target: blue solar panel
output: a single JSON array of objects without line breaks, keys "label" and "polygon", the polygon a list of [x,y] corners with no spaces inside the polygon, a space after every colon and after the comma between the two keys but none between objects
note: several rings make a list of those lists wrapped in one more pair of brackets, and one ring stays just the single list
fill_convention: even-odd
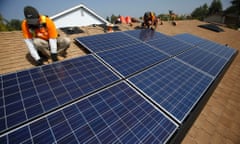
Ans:
[{"label": "blue solar panel", "polygon": [[193,47],[193,46],[183,42],[177,40],[169,37],[169,38],[153,40],[146,43],[150,44],[149,45],[153,46],[158,49],[165,52],[166,53],[171,54],[169,55],[174,56],[183,52]]},{"label": "blue solar panel", "polygon": [[83,37],[76,38],[76,42],[77,41],[81,44],[85,46],[89,51],[97,53],[98,52],[104,51],[117,48],[124,46],[131,45],[137,43],[139,43],[139,41],[132,38],[121,32],[117,32],[113,33],[103,34],[95,35],[91,36]]},{"label": "blue solar panel", "polygon": [[124,77],[126,77],[135,73],[145,68],[164,60],[168,58],[168,56],[156,50],[145,44],[141,43],[135,45],[123,47],[121,48],[108,51],[99,53],[96,54],[101,57],[103,60],[109,64],[118,72]]},{"label": "blue solar panel", "polygon": [[127,31],[123,32],[135,38],[144,42],[145,42],[158,39],[163,39],[168,38],[168,36],[164,34],[160,33],[150,29],[143,29],[141,30],[135,30]]},{"label": "blue solar panel", "polygon": [[189,43],[193,44],[197,46],[201,49],[213,54],[224,58],[228,60],[230,60],[232,56],[236,53],[236,50],[232,48],[222,45],[216,43],[199,37],[189,34],[181,34],[174,36],[177,39],[182,40]]},{"label": "blue solar panel", "polygon": [[177,57],[185,62],[194,66],[210,74],[211,75],[216,77],[222,70],[228,61],[227,60],[223,58],[208,52],[202,50],[198,48],[194,48],[178,56]]},{"label": "blue solar panel", "polygon": [[182,122],[199,100],[204,94],[207,90],[213,80],[212,78],[184,64],[174,59],[171,59],[167,61],[159,64],[137,75],[130,78],[129,81],[148,96],[151,99],[168,113],[172,115],[177,121]]},{"label": "blue solar panel", "polygon": [[205,41],[204,39],[190,34],[184,33],[185,34],[180,34],[173,36],[175,38],[179,40],[181,40],[189,43],[195,45],[197,45]]},{"label": "blue solar panel", "polygon": [[119,32],[77,38],[76,40],[93,53],[89,55],[36,68],[0,76],[0,143],[7,143],[120,143],[165,143],[176,139],[174,138],[182,128],[178,125],[184,125],[188,121],[187,117],[191,115],[192,110],[196,108],[200,99],[204,97],[206,93],[215,81],[217,77],[236,52],[235,50],[189,34],[185,34],[177,35],[173,38],[151,30],[135,30],[131,31]]},{"label": "blue solar panel", "polygon": [[203,50],[207,51],[218,56],[219,56],[228,60],[230,60],[232,56],[236,53],[236,50],[232,48],[225,46],[209,41],[205,40],[207,41],[201,42],[203,43],[198,44],[198,47]]},{"label": "blue solar panel", "polygon": [[20,124],[58,107],[71,101],[84,96],[88,94],[113,83],[119,80],[119,77],[118,77],[106,67],[102,64],[92,55],[86,56],[50,65],[39,67],[32,69],[6,75],[1,76],[1,92],[0,119],[1,123],[0,132],[4,131],[12,127]]},{"label": "blue solar panel", "polygon": [[91,96],[66,107],[63,109],[42,118],[10,133],[0,138],[2,143],[80,143],[166,143],[175,132],[178,127],[177,125],[145,100],[140,94],[135,91],[125,83],[121,82],[105,90],[103,90]]}]

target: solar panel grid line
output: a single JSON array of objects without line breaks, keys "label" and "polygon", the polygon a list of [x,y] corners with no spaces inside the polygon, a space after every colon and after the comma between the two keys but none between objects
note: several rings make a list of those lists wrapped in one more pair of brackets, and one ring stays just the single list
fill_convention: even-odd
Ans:
[{"label": "solar panel grid line", "polygon": [[[85,57],[91,58],[95,61],[85,62],[79,59],[75,59],[70,61],[65,61],[48,66],[43,66],[38,69],[33,69],[26,71],[5,75],[0,77],[1,82],[0,84],[2,97],[6,95],[0,102],[0,122],[4,121],[5,127],[0,125],[0,129],[4,129],[9,126],[10,117],[5,121],[4,116],[21,115],[28,120],[0,133],[0,141],[10,143],[15,140],[18,141],[35,143],[38,141],[45,142],[65,143],[70,141],[76,143],[87,142],[91,143],[120,142],[124,143],[127,142],[132,143],[138,141],[144,143],[153,142],[160,143],[164,143],[168,142],[180,126],[191,113],[192,109],[197,105],[200,100],[205,94],[215,79],[221,72],[235,52],[230,51],[225,59],[224,52],[214,53],[215,49],[211,47],[217,44],[210,42],[200,48],[193,44],[191,48],[177,54],[173,56],[166,52],[157,50],[155,46],[148,44],[155,41],[163,40],[167,41],[169,37],[155,32],[146,39],[141,40],[139,34],[144,31],[135,30],[137,31],[112,33],[94,37],[88,37],[95,46],[97,41],[102,45],[103,51],[95,52]],[[185,37],[193,43],[199,44],[199,38],[186,34]],[[185,55],[192,56],[192,54],[196,56],[188,61],[179,56]],[[107,43],[110,39],[114,41],[110,43],[115,46],[111,49],[105,48]],[[107,53],[114,59],[103,58],[99,55]],[[191,53],[192,51],[196,53],[196,50],[201,50],[200,54]],[[143,56],[137,58],[138,50]],[[34,96],[26,97],[28,95],[39,95],[34,100]],[[40,113],[37,117],[33,117],[35,112]],[[40,109],[47,112],[42,115]],[[190,62],[195,59],[199,60],[192,63]],[[105,36],[102,41],[98,38]],[[225,51],[225,47],[221,47],[222,51]],[[205,49],[200,49],[206,47],[212,50]],[[128,38],[131,41],[123,41]],[[79,93],[83,94],[79,99]],[[112,53],[114,50],[118,55]],[[158,97],[159,94],[165,97]],[[209,59],[209,63],[204,61]],[[53,95],[53,99],[48,97]],[[182,42],[184,46],[187,43]],[[104,70],[98,66],[104,67]],[[15,93],[14,90],[20,90]],[[167,44],[167,47],[172,46]],[[202,55],[206,53],[209,55]],[[7,105],[6,109],[3,107]]]},{"label": "solar panel grid line", "polygon": [[[126,100],[124,99],[124,101],[128,101]],[[117,107],[119,106],[114,106]],[[115,89],[115,91],[116,91],[116,90]],[[105,99],[105,98],[104,97],[104,99]],[[123,101],[123,103],[124,103],[124,102]],[[144,110],[144,109],[143,108],[143,110]]]},{"label": "solar panel grid line", "polygon": [[177,57],[172,58],[190,67],[203,74],[209,77],[214,78],[216,78],[214,76],[196,67],[182,60]]},{"label": "solar panel grid line", "polygon": [[158,48],[157,48],[151,44],[148,44],[153,41],[155,41],[153,40],[145,43],[144,41],[145,46],[146,45],[147,45],[152,48],[168,56],[168,57],[172,57],[172,55],[166,52],[165,51]]},{"label": "solar panel grid line", "polygon": [[[35,122],[36,122],[43,117],[46,117],[50,115],[60,111],[64,109],[66,107],[68,107],[68,105],[65,106],[61,108],[60,108],[56,111],[51,112],[43,116],[28,123],[21,125],[23,126],[18,127],[15,129],[13,131],[20,129],[24,127],[29,124],[31,124]],[[78,101],[80,100],[76,101],[73,103],[69,105],[77,104],[76,103],[78,102],[80,102]],[[5,135],[11,133],[12,131],[13,130],[10,131],[6,133],[5,134]],[[82,100],[86,99],[87,98],[83,98]],[[3,135],[0,135],[1,138]],[[103,88],[102,92],[104,90]]]},{"label": "solar panel grid line", "polygon": [[178,34],[174,36],[173,37],[177,39],[181,40],[194,45],[196,46],[197,45],[200,43],[204,42],[205,40],[204,39],[191,34],[185,33],[183,34]]},{"label": "solar panel grid line", "polygon": [[[166,40],[166,39],[170,38],[170,37],[161,33],[156,32],[152,30],[146,29],[144,30],[140,30],[125,31],[124,33],[129,36],[133,38],[134,39],[138,40],[139,42],[149,46],[150,47],[151,47],[159,51],[164,54],[169,56],[170,57],[172,56],[168,53],[160,49],[156,49],[156,47],[152,46],[154,45],[148,44],[152,41],[162,40]],[[150,37],[147,35],[147,39],[146,40],[142,39],[144,36],[144,34],[144,33],[148,34],[146,33],[148,33],[151,32],[150,34],[152,35]],[[154,34],[160,34],[162,36],[164,37],[154,38]],[[139,34],[139,38],[137,37]],[[140,32],[138,31],[142,31]],[[145,32],[143,31],[147,31]],[[142,33],[143,33],[142,35],[141,33]]]},{"label": "solar panel grid line", "polygon": [[[156,108],[160,110],[169,117],[176,123],[179,125],[181,125],[181,121],[180,121],[166,109],[160,105],[156,103],[154,99],[153,99],[145,92],[144,91],[144,90],[140,88],[132,82],[129,80],[131,77],[128,79],[126,80],[134,87],[134,88],[145,96],[144,98],[152,104],[153,104],[154,107],[158,107]],[[151,85],[149,85],[149,83],[141,86],[146,87],[151,87]],[[139,74],[143,73],[144,71],[141,72],[141,73],[137,73]],[[163,87],[162,89],[164,89]]]},{"label": "solar panel grid line", "polygon": [[136,73],[159,62],[163,61],[168,58],[168,56],[145,44],[140,44],[129,46],[131,47],[125,46],[127,47],[112,50],[104,52],[98,53],[96,54],[100,57],[107,63],[116,70],[124,77],[127,77]]},{"label": "solar panel grid line", "polygon": [[[91,96],[92,95],[88,95],[88,96],[81,99],[76,100],[70,103],[71,104],[64,105],[64,106],[57,109],[46,114],[41,116],[36,119],[34,119],[30,121],[27,123],[23,124],[20,126],[1,135],[0,136],[1,137],[8,134],[13,132],[26,126],[33,123],[38,121],[43,118],[48,117],[48,116],[60,111],[66,108],[79,102],[80,101],[84,100]],[[100,92],[106,89],[108,88],[102,88],[104,89],[100,90]]]},{"label": "solar panel grid line", "polygon": [[[23,96],[23,98],[18,98],[19,105],[16,105],[15,108],[23,108],[17,110],[15,115],[4,113],[7,114],[7,117],[3,116],[2,121],[6,121],[7,125],[2,127],[2,134],[6,129],[10,129],[15,127],[23,122],[28,121],[35,118],[43,113],[50,111],[57,107],[65,104],[73,100],[78,97],[81,90],[85,90],[80,94],[88,94],[101,87],[107,86],[116,81],[119,80],[118,76],[114,74],[106,67],[102,65],[97,59],[89,55],[82,59],[85,59],[91,57],[89,60],[93,60],[100,64],[98,67],[93,67],[95,63],[92,63],[93,66],[90,67],[90,71],[96,69],[97,71],[96,75],[100,76],[97,81],[94,79],[98,79],[92,73],[92,77],[86,77],[86,80],[84,80],[89,87],[82,87],[82,81],[77,77],[72,78],[68,73],[70,69],[67,70],[64,68],[69,61],[58,63],[44,67],[39,67],[35,69],[31,69],[28,71],[19,72],[15,74],[11,74],[9,79],[9,75],[3,76],[6,80],[3,82],[7,86],[12,84],[11,78],[15,81],[15,89],[19,89],[18,87],[22,87],[18,90],[17,94],[20,96],[18,97]],[[17,103],[6,96],[5,98],[8,102],[13,103]],[[30,88],[28,88],[29,84],[24,87],[21,86],[29,82],[28,81],[32,83]],[[7,112],[11,112],[12,107],[7,107]],[[76,60],[69,60],[75,62],[70,65],[74,66]],[[95,80],[90,84],[87,80]],[[76,90],[72,92],[71,88],[75,88]],[[14,79],[19,79],[19,82],[16,86],[17,80]],[[55,70],[61,67],[61,71]],[[84,66],[84,63],[81,63],[81,66]],[[97,69],[100,65],[101,69]],[[18,118],[17,122],[14,118]],[[78,70],[79,68],[74,67]],[[10,91],[7,93],[11,94]],[[102,72],[104,74],[99,74]],[[60,81],[60,77],[62,78]],[[5,90],[3,87],[3,91]],[[4,104],[3,106],[8,104]],[[15,121],[13,124],[13,120]],[[76,72],[80,71],[73,71]]]},{"label": "solar panel grid line", "polygon": [[117,48],[119,48],[123,46],[128,46],[133,45],[139,43],[137,40],[130,37],[122,32],[117,32],[113,33],[101,34],[91,36],[83,37],[79,37],[75,39],[78,42],[84,46],[90,51],[93,53],[103,52],[104,51],[111,50]]},{"label": "solar panel grid line", "polygon": [[142,30],[137,30],[123,31],[123,33],[139,41],[144,43],[150,41],[155,40],[159,39],[157,40],[168,38],[170,37],[166,35],[155,31],[150,29],[140,29]]},{"label": "solar panel grid line", "polygon": [[198,47],[211,53],[221,57],[227,60],[228,60],[232,57],[234,53],[237,53],[235,52],[237,51],[232,48],[222,45],[206,40],[206,42],[199,44]]},{"label": "solar panel grid line", "polygon": [[[167,119],[169,122],[165,121],[161,120],[162,118],[161,117],[163,117],[159,115],[160,113],[155,110],[157,109],[152,109],[150,105],[143,100],[140,100],[143,98],[137,97],[141,94],[139,94],[135,95],[133,89],[131,87],[131,93],[134,94],[135,96],[134,97],[127,96],[128,95],[127,93],[126,95],[131,103],[131,101],[135,102],[136,100],[136,106],[139,105],[144,105],[145,108],[148,107],[147,109],[151,110],[151,112],[143,108],[140,106],[136,107],[132,107],[129,105],[124,104],[128,102],[124,97],[120,99],[119,98],[116,94],[116,96],[113,96],[121,103],[118,103],[120,107],[123,104],[123,108],[124,107],[128,109],[128,113],[125,114],[119,119],[123,125],[124,123],[125,127],[129,126],[125,123],[125,119],[126,121],[128,117],[124,118],[126,116],[130,113],[135,112],[139,112],[140,108],[142,110],[140,111],[145,111],[146,114],[144,115],[141,113],[138,114],[141,115],[142,118],[141,119],[146,121],[147,123],[149,118],[154,119],[155,123],[158,123],[167,124],[166,127],[161,127],[164,128],[170,128],[171,133],[161,133],[164,135],[168,135],[168,138],[171,137],[176,130],[177,129],[177,125],[175,123],[171,122],[173,124],[169,125],[170,124],[168,123],[172,120]],[[71,127],[71,125],[69,119],[70,119],[75,116],[71,114],[72,112],[68,113],[70,114],[68,118],[65,116],[67,116],[66,109],[72,107],[73,107],[77,108],[75,104],[77,104],[80,106],[79,103],[79,102],[84,101],[83,98],[82,100],[75,102],[70,105],[69,105],[64,108],[62,108],[55,112],[44,116],[45,119],[46,117],[48,124],[48,128],[45,129],[44,132],[38,133],[38,135],[36,135],[30,136],[30,140],[29,139],[25,139],[25,142],[29,142],[29,141],[35,142],[34,139],[35,138],[39,137],[38,139],[39,141],[40,136],[47,131],[51,130],[51,135],[53,136],[53,140],[56,142],[58,142],[65,139],[67,136],[71,136],[71,134],[67,134],[63,137],[60,137],[59,134],[58,130],[56,129],[59,125],[62,126],[65,124],[65,120],[69,126],[67,127]],[[129,140],[124,137],[130,133],[125,132],[127,133],[121,133],[121,136],[118,136],[117,139],[121,141],[124,140]],[[84,99],[87,100],[89,104],[93,106],[97,103],[91,103],[90,99],[91,98],[98,97],[94,95]],[[18,130],[23,129],[28,126],[28,130],[30,134],[28,135],[31,135],[32,128],[29,127],[29,126],[25,125],[18,129]],[[114,112],[115,114],[115,115],[119,115],[116,110],[118,110],[113,107],[112,106],[109,110]],[[115,123],[112,123],[111,126],[107,126],[106,128],[110,128],[111,130],[115,132],[116,130],[111,127],[115,125]],[[32,126],[34,125],[39,127],[39,123],[40,120],[37,121],[34,122],[37,122],[38,122],[38,124],[34,124],[35,123],[33,122],[28,125]],[[127,85],[124,81],[125,84],[123,88],[126,90],[123,90],[129,93],[129,88],[125,86]],[[132,129],[140,125],[133,123],[132,123]],[[119,83],[112,86],[111,85],[112,88],[116,86],[122,85],[123,82],[122,81],[120,85]],[[100,115],[100,117],[104,116],[104,112],[102,115],[99,114],[97,109],[94,107],[95,111]],[[101,97],[102,101],[106,104],[109,105],[106,102],[105,98]],[[83,113],[85,117],[84,111],[82,111],[79,109],[80,107],[78,108],[78,112],[81,112],[81,116]],[[72,130],[71,132],[75,133],[79,130],[77,129],[71,129]],[[131,114],[130,115],[136,118],[133,119],[135,119],[139,116]],[[90,125],[94,119],[93,120],[88,122]],[[105,90],[100,91],[102,92],[98,92],[98,94],[105,91]],[[55,119],[50,120],[50,116]],[[99,143],[100,141],[101,143],[101,139],[97,139]],[[60,118],[59,116],[60,112],[62,116]],[[143,139],[148,137],[147,136],[146,135],[145,137],[141,139],[145,140]],[[167,140],[165,136],[165,142],[169,140],[168,139]],[[75,136],[75,138],[80,136],[75,135],[73,135]],[[119,107],[116,104],[115,107]],[[52,116],[54,115],[58,116],[58,117]],[[137,139],[139,137],[135,135]],[[155,140],[159,138],[155,137]],[[160,117],[156,117],[157,115],[160,116]],[[53,125],[52,126],[53,123],[52,122],[56,123]],[[162,121],[157,121],[158,119]],[[78,143],[82,143],[79,141],[78,141]],[[90,127],[91,129],[94,127]],[[13,134],[11,138],[14,136]],[[140,143],[140,139],[138,139],[139,141]],[[123,94],[119,93],[122,94],[118,96],[120,96]],[[11,134],[10,132],[8,135]],[[163,140],[163,137],[159,137],[162,138]],[[88,139],[90,140],[94,139],[92,138],[93,139]],[[111,97],[108,98],[111,99]],[[101,101],[100,104],[102,104]],[[51,127],[51,128],[49,127],[50,125]],[[98,132],[101,133],[101,131]],[[75,140],[79,140],[79,138],[78,139]],[[149,115],[150,117],[147,116]],[[55,121],[57,120],[58,122]],[[55,133],[57,132],[58,134]],[[161,135],[156,135],[159,136]],[[18,137],[20,136],[15,136]]]},{"label": "solar panel grid line", "polygon": [[158,40],[154,40],[147,42],[147,44],[163,53],[169,56],[169,57],[173,57],[180,54],[185,52],[195,47],[193,46],[192,46],[184,42],[182,42],[173,38],[169,38],[165,39],[161,40],[163,41]]},{"label": "solar panel grid line", "polygon": [[186,52],[182,54],[177,56],[177,58],[178,58],[202,70],[206,72],[215,77],[220,73],[223,68],[227,63],[227,60],[215,55],[205,51],[198,48],[194,48],[196,49],[191,49],[191,50]]},{"label": "solar panel grid line", "polygon": [[191,43],[197,46],[203,50],[218,56],[225,58],[226,60],[230,60],[230,59],[236,52],[236,50],[232,48],[225,45],[222,45],[212,41],[202,38],[189,34],[178,34],[180,35],[175,35],[174,38],[185,41],[189,43]]},{"label": "solar panel grid line", "polygon": [[[155,66],[139,74],[128,79],[128,80],[149,99],[154,103],[162,110],[169,115],[179,123],[181,124],[192,108],[196,105],[195,101],[199,101],[198,97],[201,97],[210,85],[213,79],[189,67],[183,66],[183,64],[178,66],[175,64],[180,64],[177,60],[171,59]],[[180,108],[184,108],[183,114],[179,113]],[[195,80],[199,80],[206,85],[203,85]],[[183,76],[188,79],[179,79]],[[192,98],[192,100],[188,101],[187,97]],[[178,76],[177,78],[170,75]],[[191,84],[187,84],[191,80]],[[190,106],[184,106],[186,102],[186,104]],[[192,78],[188,76],[195,76]],[[149,76],[143,76],[147,74]],[[157,80],[156,77],[160,77]],[[192,70],[189,72],[190,68]],[[169,66],[166,65],[169,64]],[[179,98],[182,97],[182,101],[181,98]]]},{"label": "solar panel grid line", "polygon": [[110,70],[117,74],[121,79],[125,77],[116,69],[108,63],[101,57],[97,54],[94,55],[102,62],[100,63],[102,63],[107,66]]}]

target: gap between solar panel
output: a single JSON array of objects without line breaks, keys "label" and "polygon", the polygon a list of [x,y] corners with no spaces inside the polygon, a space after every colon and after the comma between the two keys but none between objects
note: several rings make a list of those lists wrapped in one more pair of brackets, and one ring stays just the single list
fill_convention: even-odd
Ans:
[{"label": "gap between solar panel", "polygon": [[148,97],[146,93],[145,93],[133,83],[129,80],[131,77],[135,77],[133,76],[132,76],[128,78],[127,77],[126,82],[132,87],[139,93],[152,105],[162,112],[167,116],[173,121],[180,126],[182,125],[181,122],[180,122],[168,112],[157,104],[154,100]]},{"label": "gap between solar panel", "polygon": [[169,58],[168,56],[155,49],[154,49],[146,44],[142,43],[139,43],[139,44],[128,46],[122,48],[111,50],[105,52],[97,53],[98,56],[102,59],[116,71],[121,74],[121,77],[125,79],[126,78],[139,72],[145,69],[163,61],[164,61]]},{"label": "gap between solar panel", "polygon": [[[1,137],[3,137],[12,133],[15,132],[20,129],[28,126],[36,122],[42,118],[46,118],[50,116],[67,108],[71,106],[94,96],[96,97],[95,95],[105,91],[106,90],[110,89],[116,86],[118,86],[123,83],[125,84],[134,91],[141,97],[144,99],[141,95],[141,94],[136,91],[124,81],[123,81],[116,83],[112,85],[107,88],[102,89],[96,93],[94,94],[89,95],[89,96],[77,101],[76,101],[70,105],[68,105],[59,109],[58,110],[47,114],[40,118],[23,125],[14,131],[9,131],[9,132],[5,134],[0,136]],[[163,137],[160,137],[160,139],[157,136],[156,138],[160,140],[168,141],[176,131],[178,125],[175,123],[160,111],[157,109],[152,105],[159,113],[154,113],[160,115],[157,117],[159,120],[159,116],[162,115],[161,118],[162,119],[164,119],[168,121],[168,123],[165,123],[167,121],[163,121],[165,122],[161,124],[160,123],[157,125],[160,129],[161,127],[163,128],[158,130],[163,131],[168,131],[169,133],[164,132],[164,139],[161,139]],[[156,133],[158,131],[152,130],[151,131]],[[129,103],[121,102],[126,105]],[[171,125],[170,129],[166,129],[169,128],[169,124],[171,124]],[[115,90],[114,92],[118,93],[120,92]],[[123,97],[118,100],[122,100],[121,99],[124,101]],[[165,125],[163,124],[167,124],[166,127],[162,127]],[[139,123],[139,121],[135,121],[135,123]],[[120,88],[125,85],[122,85],[122,86],[118,88]],[[127,95],[130,97],[131,98],[131,95]],[[151,105],[151,103],[147,102],[148,103]],[[155,123],[158,123],[156,120]],[[146,113],[149,111],[145,111]],[[168,137],[166,140],[166,136]],[[131,99],[133,100],[135,100],[136,99]],[[127,106],[131,107],[130,105]],[[148,109],[146,110],[149,110],[149,106]],[[126,91],[129,92],[129,91],[130,90]],[[131,94],[133,94],[132,91]],[[112,96],[113,95],[109,96],[112,97]],[[141,110],[143,110],[142,107]],[[122,117],[119,118],[122,119]],[[135,117],[134,117],[135,119],[137,118]],[[111,94],[113,93],[108,93]],[[151,118],[153,119],[152,116]],[[95,135],[98,136],[100,135]],[[139,101],[138,99],[137,101]],[[133,114],[135,114],[134,112]],[[92,122],[91,124],[93,124]],[[34,136],[33,134],[32,136]],[[59,140],[58,138],[57,140]],[[100,140],[102,140],[101,138]]]},{"label": "gap between solar panel", "polygon": [[[72,97],[70,100],[66,101],[66,100],[62,103],[60,103],[58,97],[58,95],[54,95],[54,99],[50,99],[58,101],[59,103],[56,107],[51,107],[50,109],[46,109],[40,114],[35,115],[32,117],[28,117],[22,121],[13,125],[6,125],[5,128],[0,134],[2,134],[17,128],[18,127],[22,124],[25,124],[38,118],[41,117],[50,112],[52,112],[60,108],[70,104],[76,100],[82,99],[83,98],[111,85],[121,80],[116,74],[112,72],[109,68],[104,65],[96,58],[92,55],[87,55],[82,57],[64,61],[60,63],[58,63],[47,65],[42,67],[38,67],[28,70],[24,70],[28,72],[26,74],[30,75],[30,73],[35,71],[41,70],[41,72],[44,72],[44,68],[46,71],[53,70],[52,68],[58,68],[59,66],[64,68],[67,72],[67,73],[71,74],[72,72],[70,73],[71,68],[75,63],[75,67],[76,69],[79,64],[82,68],[86,68],[87,65],[92,66],[88,68],[96,71],[98,73],[91,72],[93,73],[88,73],[86,77],[88,77],[88,75],[99,74],[100,72],[100,68],[104,68],[102,71],[106,77],[103,80],[104,76],[99,77],[99,81],[102,81],[97,83],[93,80],[93,84],[89,86],[89,85],[88,81],[85,85],[86,85],[90,87],[92,89],[86,88],[86,91],[84,88],[80,88],[86,93],[81,93],[82,94],[77,93],[74,90],[74,93],[70,92],[68,88],[66,87],[69,83],[65,84],[59,79],[59,81],[62,85],[59,85],[65,87],[64,88],[64,90],[67,90],[68,94]],[[85,67],[83,67],[84,62],[83,59],[85,59],[85,63],[87,61],[93,61],[92,64],[86,63]],[[35,82],[31,80],[35,77],[37,78],[40,75],[37,75],[33,77],[33,74],[31,74],[32,79],[31,77],[30,82]],[[12,79],[16,78],[17,74],[13,73],[13,77],[8,77]],[[56,87],[51,87],[51,85],[49,85],[51,89],[58,88],[60,88],[58,84]],[[39,98],[40,94],[38,92],[38,95],[33,95],[38,98]],[[75,80],[71,75],[70,81],[71,80]],[[49,81],[46,78],[47,82],[48,82],[52,80],[50,77]],[[21,99],[21,101],[23,104],[26,102]],[[27,108],[26,109],[24,105],[24,113],[25,112]],[[44,102],[39,99],[41,104]],[[94,63],[98,65],[93,67]],[[59,77],[63,76],[61,72]],[[73,82],[69,82],[77,84],[75,81]],[[20,78],[21,78],[19,74],[18,80]],[[108,74],[110,73],[113,75],[112,76]],[[58,76],[56,75],[56,76],[58,80]],[[86,78],[90,80],[91,76],[90,78]],[[77,85],[81,87],[82,85]],[[80,77],[80,81],[81,83],[81,79]],[[4,88],[3,86],[0,88]],[[23,96],[27,98],[29,97]],[[78,89],[79,91],[80,92],[80,89]],[[19,72],[22,73],[24,72]],[[54,72],[53,75],[54,77]],[[24,77],[25,79],[25,74]],[[4,117],[6,116],[5,114]]]}]

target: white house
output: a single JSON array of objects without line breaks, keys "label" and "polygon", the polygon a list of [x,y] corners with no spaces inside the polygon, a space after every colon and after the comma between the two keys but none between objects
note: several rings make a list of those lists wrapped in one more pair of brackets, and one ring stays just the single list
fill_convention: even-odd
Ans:
[{"label": "white house", "polygon": [[109,23],[109,22],[97,14],[93,11],[86,7],[85,5],[81,4],[74,7],[57,14],[51,17],[52,20],[54,21],[57,28],[70,27],[74,27],[87,26],[95,24],[97,25],[102,24],[108,25]]}]

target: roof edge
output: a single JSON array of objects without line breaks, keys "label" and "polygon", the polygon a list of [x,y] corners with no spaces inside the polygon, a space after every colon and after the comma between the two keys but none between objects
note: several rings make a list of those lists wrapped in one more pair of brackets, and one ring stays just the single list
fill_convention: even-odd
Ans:
[{"label": "roof edge", "polygon": [[109,22],[96,13],[92,10],[87,7],[83,4],[80,4],[76,6],[68,9],[52,16],[50,17],[52,20],[57,19],[57,18],[62,16],[63,15],[71,12],[77,9],[82,8],[88,11],[92,14],[94,15],[99,19],[108,25],[109,24],[111,23]]}]

